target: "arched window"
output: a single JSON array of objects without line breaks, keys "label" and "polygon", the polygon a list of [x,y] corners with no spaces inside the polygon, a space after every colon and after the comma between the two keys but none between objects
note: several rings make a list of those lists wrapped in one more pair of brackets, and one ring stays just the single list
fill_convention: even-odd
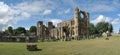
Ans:
[{"label": "arched window", "polygon": [[84,13],[81,12],[80,14],[80,18],[84,18],[85,17]]}]

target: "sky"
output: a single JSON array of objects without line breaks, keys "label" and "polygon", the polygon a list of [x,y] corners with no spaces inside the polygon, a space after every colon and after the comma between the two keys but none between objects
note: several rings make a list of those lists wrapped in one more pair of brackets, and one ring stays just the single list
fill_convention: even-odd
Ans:
[{"label": "sky", "polygon": [[81,10],[86,11],[90,13],[90,19],[89,17],[90,23],[96,24],[95,25],[99,22],[103,22],[102,21],[111,23],[113,26],[114,30],[112,31],[117,32],[118,32],[118,31],[120,27],[120,21],[119,23],[120,19],[120,0],[0,0],[0,31],[5,30],[8,26],[12,26],[14,29],[18,27],[26,27],[24,28],[29,29],[31,25],[32,26],[36,26],[36,23],[39,21],[43,21],[45,25],[47,23],[45,22],[52,21],[54,25],[55,25],[60,22],[71,19],[74,17],[74,8],[77,7]]}]

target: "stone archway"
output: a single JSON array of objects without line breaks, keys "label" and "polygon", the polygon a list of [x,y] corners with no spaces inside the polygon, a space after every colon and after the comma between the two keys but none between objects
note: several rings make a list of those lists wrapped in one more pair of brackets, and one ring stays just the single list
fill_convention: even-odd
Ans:
[{"label": "stone archway", "polygon": [[68,26],[64,26],[63,29],[64,34],[65,32],[65,37],[64,35],[65,39],[64,37],[65,41],[70,41],[71,40],[69,35],[70,33]]}]

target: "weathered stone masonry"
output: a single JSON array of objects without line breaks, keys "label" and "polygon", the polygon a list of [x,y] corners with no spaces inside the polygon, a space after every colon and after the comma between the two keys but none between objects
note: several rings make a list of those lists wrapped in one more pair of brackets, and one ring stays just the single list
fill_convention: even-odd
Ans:
[{"label": "weathered stone masonry", "polygon": [[[45,27],[45,24],[44,26],[42,21],[38,21],[37,26],[37,36],[40,36],[41,38],[48,39],[53,38],[58,39],[71,38],[78,39],[89,38],[89,13],[84,11],[78,9],[80,8],[76,7],[74,11],[74,18],[63,22],[57,24],[57,28],[56,26],[55,28],[52,22],[48,22]],[[67,33],[65,33],[66,30]]]}]

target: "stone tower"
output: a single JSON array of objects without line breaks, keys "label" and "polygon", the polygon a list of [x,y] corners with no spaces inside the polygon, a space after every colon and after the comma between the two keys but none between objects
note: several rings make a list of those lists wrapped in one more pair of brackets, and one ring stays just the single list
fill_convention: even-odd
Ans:
[{"label": "stone tower", "polygon": [[37,36],[43,36],[43,22],[42,21],[38,21],[37,24]]},{"label": "stone tower", "polygon": [[89,13],[84,11],[79,10],[81,11],[79,11],[78,7],[76,7],[74,13],[74,20],[75,24],[74,27],[75,37],[80,38],[78,39],[83,38],[88,38],[89,32]]},{"label": "stone tower", "polygon": [[80,11],[80,14],[84,15],[83,16],[82,18],[81,16],[81,21],[80,21],[82,26],[84,27],[79,28],[82,30],[80,32],[82,33],[80,34],[84,36],[84,38],[89,38],[89,13],[84,11]]},{"label": "stone tower", "polygon": [[46,25],[46,26],[49,30],[53,28],[53,23],[52,22],[48,22]]},{"label": "stone tower", "polygon": [[89,13],[87,12],[85,12],[85,19],[86,31],[87,38],[89,38],[89,33],[90,29],[89,22]]},{"label": "stone tower", "polygon": [[74,28],[75,36],[79,36],[79,24],[80,16],[78,7],[76,7],[74,11],[74,21],[75,23]]}]

